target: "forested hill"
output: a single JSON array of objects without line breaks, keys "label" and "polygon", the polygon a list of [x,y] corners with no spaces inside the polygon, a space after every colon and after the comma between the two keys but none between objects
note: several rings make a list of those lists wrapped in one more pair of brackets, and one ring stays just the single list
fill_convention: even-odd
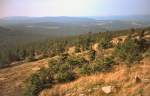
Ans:
[{"label": "forested hill", "polygon": [[0,27],[0,43],[1,41],[0,45],[0,49],[3,48],[11,47],[12,48],[17,45],[21,45],[33,42],[37,41],[36,42],[39,40],[43,40],[47,38],[48,36],[43,35],[39,34],[28,33],[19,31],[20,30],[9,29],[11,28]]},{"label": "forested hill", "polygon": [[[21,32],[31,33],[47,35],[52,36],[64,36],[77,35],[90,32],[100,32],[110,30],[119,30],[133,28],[137,28],[146,27],[150,26],[150,21],[148,20],[148,16],[144,19],[131,19],[127,20],[122,17],[119,17],[122,19],[115,19],[115,17],[105,19],[98,17],[9,17],[0,19],[0,26],[11,29],[15,30],[19,30]],[[144,18],[142,15],[141,18]]]},{"label": "forested hill", "polygon": [[[93,42],[100,41],[103,35],[107,34],[107,35],[111,37],[108,39],[110,39],[113,37],[122,35],[129,34],[136,32],[139,34],[144,31],[150,33],[150,28],[144,28],[132,29],[116,31],[112,31],[95,33],[89,32],[88,34],[84,34],[76,36],[69,36],[58,38],[52,38],[46,39],[44,38],[49,38],[41,35],[33,34],[32,35],[24,32],[25,33],[21,33],[18,31],[13,32],[12,33],[12,29],[1,28],[1,30],[5,31],[7,32],[2,32],[0,40],[1,40],[0,49],[1,49],[0,54],[0,66],[2,67],[10,65],[12,62],[26,60],[24,61],[29,61],[40,55],[41,57],[41,58],[54,56],[61,53],[65,52],[65,51],[69,46],[73,46],[73,45],[81,47],[82,46],[84,51],[85,50],[89,48]],[[9,31],[10,29],[11,31]]]}]

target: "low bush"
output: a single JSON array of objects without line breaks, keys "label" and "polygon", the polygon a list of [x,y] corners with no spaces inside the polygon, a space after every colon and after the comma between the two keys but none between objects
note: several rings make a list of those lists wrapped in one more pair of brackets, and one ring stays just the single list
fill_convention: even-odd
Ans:
[{"label": "low bush", "polygon": [[51,75],[50,71],[44,68],[38,71],[38,72],[33,74],[26,80],[25,93],[24,95],[27,96],[37,96],[40,91],[44,88],[48,87],[49,86],[53,83],[53,79]]},{"label": "low bush", "polygon": [[90,50],[88,54],[90,62],[91,61],[92,61],[96,59],[96,51],[92,50]]},{"label": "low bush", "polygon": [[131,64],[136,62],[140,60],[142,56],[140,51],[139,46],[138,44],[134,42],[135,41],[130,38],[129,38],[122,44],[118,44],[115,48],[114,54],[118,61],[123,61],[127,63],[127,64]]},{"label": "low bush", "polygon": [[111,70],[112,67],[115,63],[113,59],[109,57],[110,58],[106,58],[103,60],[96,61],[95,63],[91,64],[87,64],[83,65],[80,69],[80,74],[84,74],[82,75],[86,74],[87,75],[96,73],[100,72],[104,72],[110,70]]},{"label": "low bush", "polygon": [[56,79],[58,83],[63,83],[71,81],[75,79],[74,73],[72,71],[68,71],[64,72],[66,71],[62,72],[59,71],[56,75]]},{"label": "low bush", "polygon": [[80,69],[80,74],[84,75],[88,75],[92,74],[92,69],[90,64],[84,64]]},{"label": "low bush", "polygon": [[99,63],[102,64],[100,69],[102,70],[100,71],[104,71],[103,72],[111,70],[114,64],[116,64],[114,60],[113,59],[115,58],[110,57],[106,57],[108,58],[105,58],[103,63]]},{"label": "low bush", "polygon": [[150,48],[149,49],[148,48],[144,54],[144,57],[150,57]]},{"label": "low bush", "polygon": [[57,60],[53,60],[49,62],[49,68],[53,74],[54,80],[59,83],[62,83],[71,81],[75,79],[75,76],[73,70],[73,65],[74,67],[73,62],[74,64],[76,63],[72,61],[72,62],[70,61],[71,62],[67,62],[67,60],[65,61],[61,61],[64,59],[59,60],[61,59]]},{"label": "low bush", "polygon": [[55,60],[54,59],[49,61],[49,68],[46,69],[44,68],[40,70],[31,76],[27,81],[26,90],[25,95],[28,96],[37,96],[37,95],[43,88],[47,88],[46,87],[56,83],[63,83],[71,81],[75,79],[76,77],[75,70],[76,68],[79,69],[80,72],[78,73],[85,75],[85,74],[88,75],[93,74],[99,72],[103,72],[111,69],[114,63],[112,58],[106,58],[103,60],[98,61],[94,63],[87,62],[84,58],[77,58],[62,56],[59,59]]},{"label": "low bush", "polygon": [[66,59],[66,61],[69,65],[70,63],[70,67],[71,65],[73,68],[80,67],[84,64],[88,62],[89,61],[87,61],[82,57],[68,57],[70,58]]},{"label": "low bush", "polygon": [[31,62],[37,60],[33,57],[31,56],[27,57],[26,57],[25,61],[27,62]]},{"label": "low bush", "polygon": [[112,38],[111,33],[110,32],[106,32],[102,34],[100,38],[101,38],[100,41],[100,46],[104,49],[106,49],[112,47],[112,43],[110,42]]}]

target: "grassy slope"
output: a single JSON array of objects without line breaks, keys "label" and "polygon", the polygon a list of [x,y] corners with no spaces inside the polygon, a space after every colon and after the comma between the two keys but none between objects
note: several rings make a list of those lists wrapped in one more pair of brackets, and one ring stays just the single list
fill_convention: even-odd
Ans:
[{"label": "grassy slope", "polygon": [[[129,68],[126,66],[121,64],[116,66],[115,67],[113,71],[106,73],[94,74],[96,75],[82,77],[77,80],[76,81],[64,84],[59,84],[55,86],[51,89],[47,89],[43,91],[40,95],[41,96],[150,96],[150,70],[150,58],[145,58],[142,62],[142,64],[138,64],[133,66],[130,68]],[[110,85],[115,87],[115,92],[110,93],[112,94],[107,94],[107,95],[102,92],[101,87],[105,86],[106,85]],[[137,76],[143,81],[140,83],[135,83],[135,77]]]},{"label": "grassy slope", "polygon": [[[82,77],[75,81],[69,83],[63,84],[59,84],[55,86],[51,89],[44,90],[41,94],[40,96],[54,96],[58,93],[63,94],[65,93],[65,96],[78,96],[82,94],[86,94],[83,96],[107,96],[109,95],[105,95],[101,90],[101,87],[105,85],[109,85],[114,86],[117,88],[117,91],[108,96],[141,96],[136,94],[145,94],[143,96],[149,96],[150,92],[149,93],[150,87],[150,82],[147,82],[147,80],[150,80],[150,58],[145,58],[142,62],[144,63],[135,65],[130,68],[129,68],[126,66],[121,64],[116,66],[115,67],[113,71],[106,73],[102,73],[89,76]],[[36,62],[24,63],[24,64],[8,68],[2,69],[0,71],[0,96],[23,96],[23,82],[33,73],[37,70],[42,67],[46,67],[48,59],[42,59],[44,60],[34,61]],[[134,82],[135,78],[135,76],[139,76],[142,80],[143,82],[137,84]]]},{"label": "grassy slope", "polygon": [[[110,85],[115,86],[117,90],[116,91],[115,93],[110,94],[110,96],[139,96],[136,94],[145,94],[141,96],[149,96],[150,94],[149,92],[150,88],[150,82],[145,82],[145,78],[146,79],[150,80],[150,58],[146,58],[143,60],[143,64],[138,64],[134,66],[133,65],[130,69],[125,66],[121,64],[115,68],[114,69],[112,72],[106,73],[102,73],[91,76],[88,76],[82,77],[75,81],[70,83],[62,84],[54,86],[52,89],[44,90],[41,94],[41,96],[54,96],[54,94],[59,93],[65,93],[66,96],[78,96],[82,94],[85,94],[85,96],[105,96],[105,94],[101,91],[101,87],[105,85]],[[45,67],[47,64],[48,59],[42,59],[44,60],[34,61],[36,62],[25,63],[21,65],[11,67],[3,69],[0,69],[0,96],[23,96],[23,86],[25,79],[27,79],[31,74],[37,70],[42,67]],[[136,75],[137,75],[144,81],[141,83],[137,84],[133,82]],[[50,94],[52,93],[53,95]]]},{"label": "grassy slope", "polygon": [[[39,96],[150,96],[150,57],[146,57],[138,64],[132,65],[131,67],[125,66],[128,64],[120,64],[115,66],[111,72],[101,73],[89,76],[85,76],[80,78],[79,79],[69,83],[63,84],[58,84],[53,87],[54,88],[43,90]],[[110,94],[106,94],[103,92],[101,88],[105,86],[111,86],[115,87],[112,93]],[[112,52],[113,49],[109,48],[111,49],[106,50],[105,54],[112,54],[113,50]],[[118,37],[112,39],[115,40],[113,41],[118,40],[118,38],[126,39],[125,38],[127,37],[123,36]],[[136,77],[139,77],[141,81],[140,83],[136,83]],[[146,34],[145,39],[148,38],[149,41],[149,35],[147,35]],[[94,47],[97,43],[96,43],[92,46]]]},{"label": "grassy slope", "polygon": [[35,62],[25,63],[21,65],[11,67],[3,69],[0,70],[0,96],[24,96],[22,95],[23,93],[23,89],[22,91],[23,86],[23,82],[34,72],[40,67],[42,67],[46,65],[47,63],[47,59],[42,59],[44,60],[40,60]]}]

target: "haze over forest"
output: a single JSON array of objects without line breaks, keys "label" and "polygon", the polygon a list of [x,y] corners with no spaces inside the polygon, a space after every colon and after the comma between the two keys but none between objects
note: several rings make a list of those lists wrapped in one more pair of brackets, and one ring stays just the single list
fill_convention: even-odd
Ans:
[{"label": "haze over forest", "polygon": [[71,36],[83,34],[91,32],[103,32],[116,30],[120,30],[134,28],[139,28],[146,27],[150,26],[150,5],[149,7],[150,1],[148,0],[124,0],[126,1],[118,0],[43,0],[1,0],[0,3],[0,37],[1,45],[5,44],[3,45],[15,44],[11,42],[17,42],[21,41],[21,43],[26,42],[32,42],[49,38],[52,38],[66,36]]},{"label": "haze over forest", "polygon": [[21,44],[38,41],[39,40],[44,40],[48,38],[62,37],[67,36],[72,36],[89,33],[90,32],[94,33],[101,32],[105,32],[110,31],[127,29],[134,28],[138,28],[149,27],[150,25],[150,5],[149,7],[150,1],[148,0],[124,0],[126,1],[118,0],[43,0],[1,0],[0,3],[0,37],[1,44],[0,46],[8,46],[21,43]]}]

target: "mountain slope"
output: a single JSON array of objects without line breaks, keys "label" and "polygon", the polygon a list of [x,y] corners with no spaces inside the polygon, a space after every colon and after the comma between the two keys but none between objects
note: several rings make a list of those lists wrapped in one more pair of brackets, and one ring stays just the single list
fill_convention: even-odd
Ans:
[{"label": "mountain slope", "polygon": [[[116,66],[115,67],[113,71],[104,73],[100,73],[95,75],[90,76],[82,77],[75,81],[69,83],[63,84],[59,84],[50,89],[47,89],[43,91],[40,95],[41,96],[149,96],[150,94],[150,70],[150,58],[145,58],[141,63],[143,64],[138,64],[131,67],[130,68],[126,66],[121,64]],[[103,86],[104,88],[106,86],[112,86],[114,87],[110,94],[105,94],[102,90]],[[137,78],[140,78],[141,81],[139,82],[138,83]]]},{"label": "mountain slope", "polygon": [[47,64],[47,59],[42,59],[44,60],[35,61],[37,62],[25,63],[17,66],[9,67],[11,68],[0,69],[0,96],[23,96],[23,86],[24,82],[30,75],[36,71],[36,69],[43,67]]},{"label": "mountain slope", "polygon": [[[71,68],[76,68],[78,69],[73,71],[75,71],[76,76],[80,76],[76,80],[69,83],[61,83],[60,85],[60,82],[54,83],[50,89],[43,90],[40,95],[41,96],[63,96],[58,94],[64,94],[64,96],[99,96],[103,95],[106,96],[108,95],[103,93],[101,89],[103,86],[114,86],[112,87],[116,89],[109,95],[114,96],[121,96],[119,95],[128,96],[138,96],[142,94],[142,96],[149,96],[150,82],[150,62],[150,57],[145,57],[150,55],[148,54],[149,50],[145,47],[148,51],[145,52],[149,55],[145,55],[145,53],[139,55],[137,54],[131,54],[131,52],[126,55],[135,55],[130,58],[134,60],[139,63],[137,64],[126,64],[129,62],[124,61],[124,63],[119,60],[117,58],[113,59],[118,61],[115,63],[110,59],[108,59],[109,55],[113,55],[117,57],[118,56],[113,54],[115,46],[113,46],[110,48],[104,50],[100,48],[99,47],[100,42],[95,41],[92,46],[91,44],[90,50],[87,49],[76,52],[71,46],[65,47],[66,51],[64,52],[69,54],[64,54],[58,55],[58,54],[54,57],[40,60],[28,63],[16,62],[19,64],[11,64],[11,66],[7,68],[1,69],[0,70],[0,96],[23,96],[25,82],[28,77],[33,76],[33,74],[43,67],[46,67],[46,70],[51,71],[54,66],[59,69],[55,71],[63,73],[59,68],[65,68],[66,64]],[[128,39],[127,38],[127,34],[123,35],[112,38],[111,43],[112,41],[116,42],[121,39],[120,43],[128,45],[132,44],[133,45],[137,43],[131,42],[126,43]],[[79,73],[82,70],[77,68],[88,68],[86,66],[90,67],[89,68],[88,70],[84,70],[88,72],[92,68],[97,70],[93,74],[91,70],[91,76],[86,76]],[[144,41],[149,41],[150,38],[149,31],[146,31],[145,34],[143,33],[144,38],[143,36]],[[131,49],[126,51],[131,51],[135,50],[136,47],[125,46],[124,50],[125,49]],[[54,63],[50,62],[48,67],[48,62],[50,59],[53,60],[58,60],[58,62],[56,62],[57,66]],[[97,58],[93,58],[95,57],[95,51],[100,54]],[[132,34],[132,36],[134,35],[133,39],[137,37],[137,39],[139,35],[136,33],[137,34]],[[143,58],[144,59],[140,58],[134,58],[137,56],[142,56]],[[68,51],[68,47],[71,48],[73,52]],[[107,58],[108,61],[106,61],[102,58]],[[96,59],[104,61],[102,63]],[[58,73],[54,73],[54,76],[58,75]],[[45,76],[50,75],[49,73]],[[107,66],[107,71],[105,70],[106,68]],[[81,56],[80,58],[77,56]],[[100,67],[100,71],[98,71],[99,69]],[[27,87],[28,89],[31,87]],[[114,42],[113,45],[115,44]],[[119,52],[121,51],[116,51]],[[140,61],[137,60],[142,60]],[[80,64],[78,65],[75,64]],[[66,73],[66,68],[65,71]],[[88,75],[90,74],[85,74]],[[36,95],[31,95],[34,96]]]},{"label": "mountain slope", "polygon": [[[115,86],[117,89],[118,87],[117,92],[111,94],[113,95],[110,96],[129,96],[129,94],[132,96],[134,96],[130,94],[139,94],[140,91],[141,89],[144,95],[141,96],[149,96],[150,84],[150,62],[150,58],[146,58],[140,62],[142,62],[142,64],[138,64],[133,66],[130,68],[129,68],[126,66],[121,64],[116,66],[113,71],[106,73],[102,73],[90,76],[82,77],[72,82],[64,84],[60,84],[56,85],[51,89],[47,89],[42,92],[40,96],[53,96],[59,93],[62,94],[66,93],[65,94],[65,96],[78,96],[84,94],[84,96],[101,96],[102,93],[103,95],[104,96],[108,96],[102,92],[101,89],[102,86],[110,85],[111,86]],[[16,66],[3,69],[0,70],[0,95],[3,96],[22,96],[23,94],[23,90],[24,82],[30,75],[38,70],[40,69],[38,68],[46,67],[47,65],[47,61],[50,59],[45,59],[41,60],[29,63],[25,63],[21,65]],[[140,83],[135,83],[135,77],[138,76],[143,81]],[[140,96],[138,95],[133,95],[136,96]]]}]

